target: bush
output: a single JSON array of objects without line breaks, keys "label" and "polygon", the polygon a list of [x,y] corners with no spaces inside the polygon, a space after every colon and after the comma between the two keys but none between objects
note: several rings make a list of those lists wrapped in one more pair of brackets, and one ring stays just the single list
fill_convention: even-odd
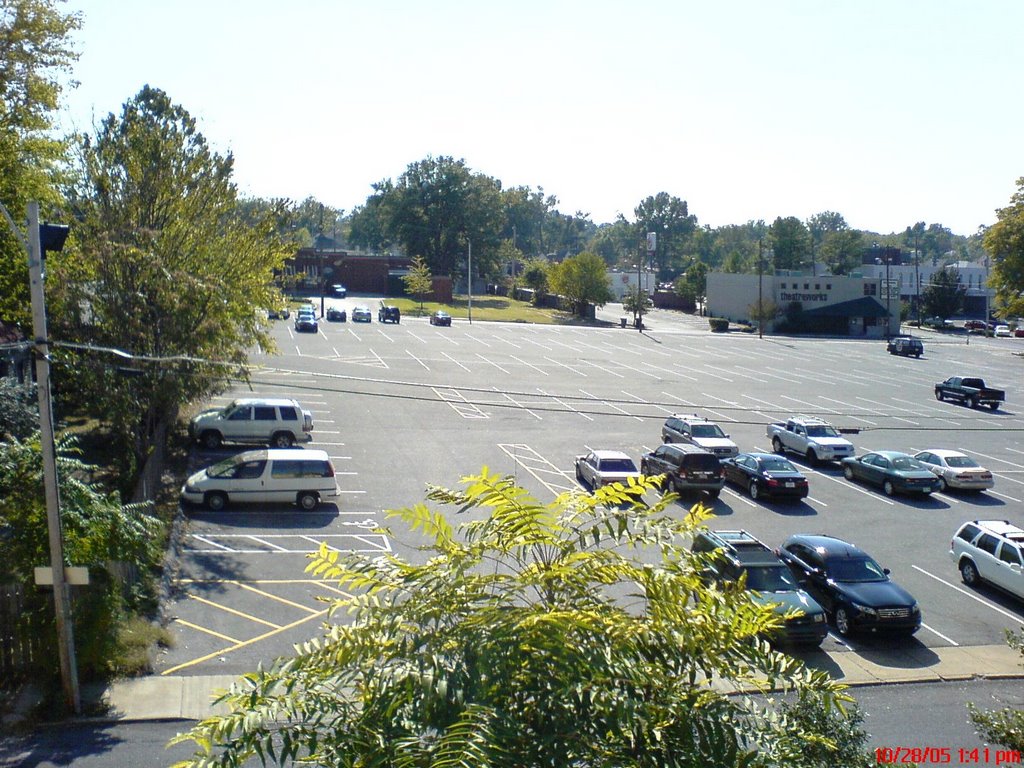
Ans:
[{"label": "bush", "polygon": [[710,328],[712,332],[724,332],[728,330],[729,324],[729,320],[725,318],[709,318],[708,320]]}]

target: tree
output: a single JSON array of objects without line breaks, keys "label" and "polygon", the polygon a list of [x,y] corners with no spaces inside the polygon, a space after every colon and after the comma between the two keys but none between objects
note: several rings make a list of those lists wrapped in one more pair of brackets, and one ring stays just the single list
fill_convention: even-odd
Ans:
[{"label": "tree", "polygon": [[795,217],[778,217],[769,229],[770,239],[774,253],[774,265],[775,269],[796,270],[801,270],[809,260],[810,235],[802,222]]},{"label": "tree", "polygon": [[424,259],[420,255],[413,258],[412,268],[402,279],[407,292],[417,297],[420,303],[420,313],[422,314],[425,295],[432,293],[433,287],[433,281],[431,273]]},{"label": "tree", "polygon": [[76,248],[49,260],[53,334],[95,347],[119,349],[144,358],[134,365],[139,375],[127,379],[118,375],[116,359],[92,349],[65,350],[59,363],[75,369],[61,381],[64,393],[75,388],[88,403],[91,413],[107,421],[125,457],[121,471],[125,493],[138,501],[156,490],[167,433],[175,424],[181,405],[220,391],[225,374],[245,362],[252,346],[273,349],[264,310],[278,299],[271,277],[294,251],[278,236],[276,216],[267,215],[255,223],[241,219],[232,178],[233,159],[215,154],[195,127],[194,119],[162,91],[146,86],[124,106],[120,116],[108,115],[93,136],[79,136],[78,179],[67,195],[77,211]]},{"label": "tree", "polygon": [[26,439],[39,429],[39,417],[37,393],[34,387],[24,386],[14,379],[0,376],[0,440],[11,438]]},{"label": "tree", "polygon": [[707,265],[701,261],[697,260],[690,265],[685,273],[680,279],[691,288],[692,292],[695,297],[703,297],[706,295],[707,275],[709,270]]},{"label": "tree", "polygon": [[635,265],[638,243],[635,224],[628,223],[620,213],[615,222],[599,226],[587,246],[587,250],[594,252],[601,256],[609,267],[630,265],[631,260]]},{"label": "tree", "polygon": [[[351,616],[351,623],[331,625],[323,638],[304,644],[295,656],[244,676],[222,699],[230,713],[208,719],[175,741],[194,740],[199,748],[189,766],[236,765],[256,754],[279,764],[300,757],[315,765],[485,765],[500,768],[631,766],[783,766],[797,762],[812,745],[826,748],[825,767],[837,746],[813,715],[847,700],[838,683],[756,638],[780,624],[772,609],[757,605],[742,584],[718,588],[700,578],[711,556],[693,553],[683,545],[710,512],[699,505],[683,516],[668,508],[676,496],[670,493],[648,508],[640,495],[657,487],[658,477],[598,488],[593,494],[568,492],[543,506],[510,479],[484,470],[454,490],[431,487],[427,499],[448,509],[440,511],[423,504],[389,513],[430,540],[421,562],[340,553],[323,545],[306,569],[354,596],[335,599],[332,614]],[[766,701],[725,695],[728,685],[776,686],[796,694],[809,710],[794,716]],[[456,529],[447,521],[456,513],[464,520]]]},{"label": "tree", "polygon": [[686,243],[696,228],[696,217],[689,215],[687,202],[665,192],[661,192],[656,195],[646,198],[635,208],[637,240],[642,240],[648,232],[655,232],[658,238],[655,256],[659,280],[667,279],[681,268],[684,262],[683,254]]},{"label": "tree", "polygon": [[[44,214],[59,204],[60,166],[65,159],[66,143],[53,135],[54,117],[63,91],[61,77],[69,71],[77,56],[72,47],[71,34],[81,26],[81,13],[63,14],[56,0],[4,0],[0,5],[0,132],[0,200],[15,221],[24,220],[27,201],[41,201]],[[26,252],[4,222],[0,222],[0,318],[27,325],[30,321],[29,283]]]},{"label": "tree", "polygon": [[[1007,707],[1000,710],[986,711],[980,709],[971,701],[968,705],[970,719],[987,741],[1000,745],[1017,752],[1018,756],[1024,752],[1024,710]],[[1006,636],[1009,646],[1024,655],[1024,631],[1016,634],[1007,630]]]},{"label": "tree", "polygon": [[524,283],[533,290],[535,299],[542,293],[546,292],[548,287],[548,275],[550,268],[549,262],[545,259],[531,259],[525,266],[522,276]]},{"label": "tree", "polygon": [[528,187],[520,186],[501,191],[501,204],[506,213],[506,221],[501,233],[502,239],[511,239],[516,247],[525,254],[541,256],[545,254],[543,230],[545,220],[558,201],[554,196],[545,197],[542,187],[535,192]]},{"label": "tree", "polygon": [[959,272],[951,268],[945,268],[933,274],[931,281],[922,292],[921,298],[925,315],[946,318],[957,314],[962,310],[966,289],[961,283]]},{"label": "tree", "polygon": [[826,266],[831,274],[838,275],[847,275],[860,267],[863,249],[863,237],[861,233],[855,230],[846,229],[838,231],[826,233],[823,237],[820,249],[820,259]]},{"label": "tree", "polygon": [[565,297],[572,303],[575,313],[581,317],[585,315],[587,305],[592,303],[601,306],[614,299],[607,277],[606,266],[602,258],[590,252],[584,252],[566,259],[562,263],[552,266],[549,272],[549,281],[553,291]]},{"label": "tree", "polygon": [[630,286],[626,291],[623,297],[623,311],[632,313],[634,318],[634,326],[642,325],[642,318],[653,306],[653,300],[647,292],[638,286]]},{"label": "tree", "polygon": [[[772,299],[763,299],[760,303],[755,302],[748,306],[747,311],[751,322],[758,326],[759,329],[763,329],[764,325],[772,322],[779,317],[782,313],[778,305]],[[798,304],[797,309],[797,313],[803,309]]]},{"label": "tree", "polygon": [[1024,177],[1017,179],[1017,191],[1012,195],[1009,206],[997,210],[997,221],[985,232],[983,241],[985,249],[992,257],[992,267],[989,283],[995,290],[997,303],[1007,316],[1024,316]]}]

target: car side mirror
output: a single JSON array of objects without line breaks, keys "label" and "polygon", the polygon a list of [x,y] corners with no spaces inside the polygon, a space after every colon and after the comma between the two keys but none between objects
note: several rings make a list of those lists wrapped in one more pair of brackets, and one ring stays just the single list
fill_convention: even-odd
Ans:
[{"label": "car side mirror", "polygon": [[883,568],[883,572],[887,577],[890,573],[890,569],[886,568]]}]

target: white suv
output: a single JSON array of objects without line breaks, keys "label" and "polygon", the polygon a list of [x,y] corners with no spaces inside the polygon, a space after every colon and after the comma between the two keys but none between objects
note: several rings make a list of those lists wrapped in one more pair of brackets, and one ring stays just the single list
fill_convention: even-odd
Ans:
[{"label": "white suv", "polygon": [[984,581],[1024,600],[1024,530],[1006,521],[990,520],[978,520],[964,523],[951,540],[950,555],[960,571],[963,582],[971,587]]},{"label": "white suv", "polygon": [[224,408],[204,411],[193,418],[189,425],[189,435],[193,440],[197,440],[206,448],[215,449],[225,442],[265,444],[280,448],[290,447],[296,443],[311,442],[313,425],[311,412],[304,409],[293,399],[273,398],[237,399]]},{"label": "white suv", "polygon": [[662,439],[664,443],[687,443],[698,446],[720,458],[727,458],[738,454],[738,447],[716,423],[695,415],[686,415],[674,414],[667,419],[662,429]]}]

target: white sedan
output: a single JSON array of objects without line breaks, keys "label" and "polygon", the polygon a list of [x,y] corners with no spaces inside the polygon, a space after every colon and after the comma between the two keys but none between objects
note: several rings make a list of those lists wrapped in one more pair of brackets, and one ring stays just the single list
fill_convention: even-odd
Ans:
[{"label": "white sedan", "polygon": [[994,479],[991,472],[978,464],[975,460],[964,454],[957,451],[944,449],[930,449],[916,454],[914,458],[926,465],[940,480],[940,491],[945,491],[950,488],[979,491],[994,487]]},{"label": "white sedan", "polygon": [[596,450],[575,458],[575,471],[577,480],[583,484],[595,489],[607,484],[618,482],[626,482],[629,477],[640,478],[640,473],[633,461],[627,454],[619,451],[603,450]]},{"label": "white sedan", "polygon": [[352,311],[351,317],[353,322],[364,322],[368,323],[372,322],[372,315],[368,306],[364,305],[357,305]]}]

